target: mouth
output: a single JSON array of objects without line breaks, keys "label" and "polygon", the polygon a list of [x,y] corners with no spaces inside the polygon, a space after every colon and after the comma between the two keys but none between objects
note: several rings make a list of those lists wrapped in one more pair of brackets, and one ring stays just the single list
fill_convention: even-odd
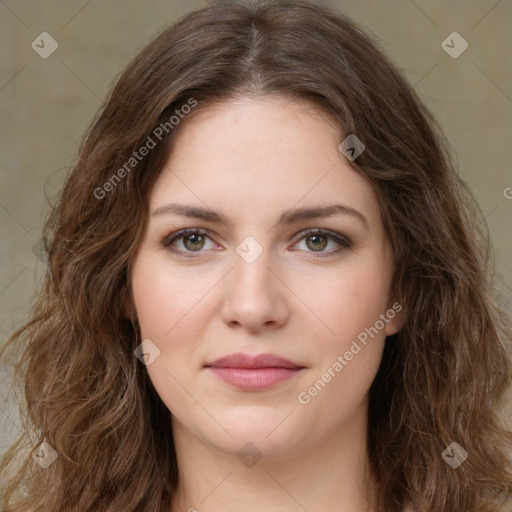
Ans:
[{"label": "mouth", "polygon": [[262,354],[255,356],[239,353],[221,358],[206,364],[205,368],[212,372],[215,376],[234,387],[247,391],[259,391],[269,389],[300,374],[305,368],[305,367],[292,361],[273,354]]}]

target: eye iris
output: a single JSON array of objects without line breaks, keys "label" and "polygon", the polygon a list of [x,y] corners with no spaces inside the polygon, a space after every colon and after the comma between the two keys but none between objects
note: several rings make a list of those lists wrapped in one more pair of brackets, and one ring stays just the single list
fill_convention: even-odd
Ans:
[{"label": "eye iris", "polygon": [[[312,235],[307,237],[306,242],[309,248],[320,249],[320,250],[324,249],[327,243],[326,237],[322,235]],[[313,242],[313,246],[311,247],[309,243],[309,241],[315,239],[316,241],[317,242]]]},{"label": "eye iris", "polygon": [[[193,250],[201,249],[204,245],[204,236],[200,234],[192,234],[188,235],[184,235],[184,244],[187,249],[190,250],[195,251]],[[190,246],[189,242],[192,240],[194,240]],[[199,244],[199,247],[196,245]]]}]

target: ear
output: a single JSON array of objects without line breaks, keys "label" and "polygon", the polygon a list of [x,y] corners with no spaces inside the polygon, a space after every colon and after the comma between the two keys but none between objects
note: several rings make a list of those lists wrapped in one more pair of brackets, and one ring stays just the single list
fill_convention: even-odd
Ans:
[{"label": "ear", "polygon": [[385,312],[385,316],[387,320],[385,327],[385,332],[386,336],[390,336],[395,334],[403,327],[405,320],[405,309],[401,303],[395,300],[392,304],[390,300],[387,311]]}]

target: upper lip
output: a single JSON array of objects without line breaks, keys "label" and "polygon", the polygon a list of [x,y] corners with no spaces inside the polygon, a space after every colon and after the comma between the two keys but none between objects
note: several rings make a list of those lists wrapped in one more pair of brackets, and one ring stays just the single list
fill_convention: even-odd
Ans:
[{"label": "upper lip", "polygon": [[222,357],[211,362],[206,363],[204,367],[231,368],[245,368],[249,369],[266,368],[280,368],[301,369],[305,367],[287,359],[273,354],[268,353],[260,354],[255,356],[241,353],[236,353]]}]

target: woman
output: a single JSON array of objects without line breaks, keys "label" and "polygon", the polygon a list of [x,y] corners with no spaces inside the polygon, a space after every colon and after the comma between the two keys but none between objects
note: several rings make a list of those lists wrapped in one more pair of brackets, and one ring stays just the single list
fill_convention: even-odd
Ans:
[{"label": "woman", "polygon": [[192,12],[161,34],[138,55],[116,84],[102,113],[92,127],[47,227],[48,275],[31,320],[10,339],[28,342],[17,367],[27,395],[26,439],[5,455],[4,510],[93,511],[348,510],[355,512],[505,510],[512,497],[511,434],[502,417],[512,362],[504,349],[510,342],[510,325],[493,294],[484,244],[480,244],[470,196],[456,173],[434,119],[382,52],[351,22],[333,10],[303,2],[221,3]]}]

